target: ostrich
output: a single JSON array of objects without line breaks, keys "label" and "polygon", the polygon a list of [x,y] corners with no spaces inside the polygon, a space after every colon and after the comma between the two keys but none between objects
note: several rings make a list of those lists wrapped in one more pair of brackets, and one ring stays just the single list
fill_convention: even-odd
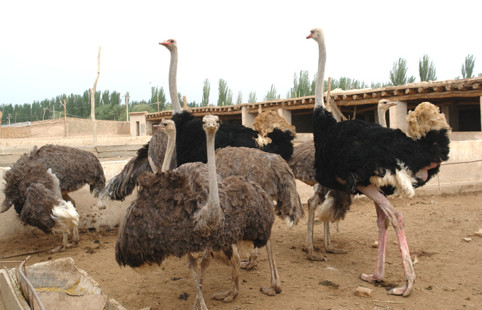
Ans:
[{"label": "ostrich", "polygon": [[[30,154],[24,154],[11,168],[5,175],[5,199],[0,212],[5,212],[13,205],[22,222],[36,227],[47,233],[62,233],[62,245],[50,251],[57,252],[65,250],[65,248],[77,245],[79,239],[78,228],[79,216],[75,208],[75,201],[69,196],[69,192],[75,191],[88,184],[93,195],[97,196],[105,184],[105,179],[102,166],[93,153],[66,146],[46,145],[39,148],[35,147]],[[73,229],[73,244],[68,244],[68,236]]]},{"label": "ostrich", "polygon": [[[216,149],[228,146],[239,147],[261,148],[266,151],[282,155],[284,159],[288,160],[292,154],[293,147],[291,142],[293,138],[291,132],[275,129],[271,136],[272,142],[262,147],[256,144],[256,140],[258,133],[252,129],[238,124],[221,124],[216,136]],[[182,165],[183,163],[199,161],[205,163],[207,159],[206,156],[205,134],[202,128],[202,121],[195,118],[189,111],[182,111],[183,112],[174,114],[172,118],[176,125],[177,134],[176,139],[177,164]],[[176,75],[178,56],[178,50],[177,43],[173,38],[160,43],[169,50],[171,57],[169,75],[169,90],[174,109],[181,111],[177,90]]]},{"label": "ostrich", "polygon": [[[401,215],[390,203],[386,196],[396,190],[404,192],[409,196],[414,196],[414,188],[424,184],[439,171],[441,162],[448,160],[450,128],[437,107],[427,102],[419,104],[416,109],[407,116],[408,124],[408,136],[400,130],[396,130],[358,120],[336,122],[331,113],[326,110],[322,96],[319,96],[320,100],[315,100],[313,119],[313,129],[315,148],[315,159],[316,179],[321,185],[346,192],[350,194],[363,193],[374,202],[377,214],[377,224],[379,229],[377,262],[373,275],[362,274],[361,279],[368,282],[382,281],[384,276],[384,268],[387,226],[390,221],[395,230],[401,253],[405,282],[402,287],[393,288],[390,292],[395,295],[409,296],[412,291],[415,274],[406,239]],[[307,37],[318,42],[319,52],[318,72],[316,83],[316,94],[323,93],[323,82],[326,54],[323,32],[319,29],[313,29]]]},{"label": "ostrich", "polygon": [[[314,166],[315,158],[315,151],[314,142],[310,140],[297,145],[294,148],[293,155],[289,164],[296,178],[306,184],[314,187],[314,192],[308,201],[308,219],[306,243],[306,249],[309,260],[324,260],[324,257],[314,253],[313,242],[313,234],[315,211],[319,207],[320,218],[324,225],[324,247],[326,252],[335,254],[346,253],[345,250],[336,248],[331,244],[330,227],[330,222],[336,222],[343,219],[349,209],[352,202],[352,195],[343,191],[331,190],[318,184],[315,179],[315,170]],[[385,114],[389,109],[398,103],[383,99],[378,102],[377,107],[378,116],[380,125],[386,128],[386,121]]]},{"label": "ostrich", "polygon": [[[289,226],[298,223],[299,219],[303,217],[303,210],[300,198],[297,192],[295,178],[286,161],[279,155],[265,152],[258,149],[243,147],[228,147],[216,149],[216,172],[223,178],[236,175],[244,177],[248,180],[256,183],[261,186],[272,199],[276,201],[276,214],[286,221]],[[168,138],[168,151],[172,146],[173,142],[177,137],[174,122],[171,120],[163,120],[161,124],[161,130],[165,132]],[[254,265],[256,257],[256,252],[251,254],[249,261],[242,263],[242,268],[251,269]],[[170,168],[164,164],[171,161],[167,156],[163,165],[162,172]]]},{"label": "ostrich", "polygon": [[[198,161],[206,163],[207,159],[206,155],[205,134],[202,128],[202,120],[196,118],[188,111],[182,111],[177,90],[177,66],[178,60],[177,43],[173,38],[158,44],[165,46],[170,52],[169,85],[169,91],[173,108],[173,120],[175,121],[178,133],[176,143],[176,151],[175,160],[178,166],[185,163]],[[108,198],[116,200],[124,200],[126,196],[130,195],[135,187],[139,175],[145,171],[156,171],[162,164],[167,139],[164,134],[160,133],[154,135],[146,145],[138,151],[137,156],[129,161],[120,173],[111,179],[101,194],[101,200]],[[293,150],[292,140],[294,136],[288,131],[282,131],[276,128],[270,135],[272,142],[263,146],[257,145],[256,140],[258,133],[252,129],[238,124],[221,124],[216,136],[216,149],[228,146],[258,148],[268,152],[280,154],[286,161],[291,157]]]},{"label": "ostrich", "polygon": [[[255,247],[261,247],[266,245],[272,273],[271,287],[262,289],[263,293],[272,295],[281,291],[279,279],[271,247],[270,236],[274,218],[274,207],[272,201],[260,186],[241,177],[237,176],[222,178],[216,174],[216,169],[214,145],[215,134],[219,127],[218,116],[207,115],[203,120],[203,128],[206,132],[208,165],[197,162],[184,164],[173,170],[162,172],[157,174],[145,173],[139,177],[140,188],[137,198],[128,209],[120,226],[115,249],[117,263],[134,267],[147,267],[154,264],[160,265],[164,259],[170,256],[180,257],[187,255],[189,268],[193,274],[198,294],[196,302],[203,309],[207,309],[201,292],[202,276],[209,262],[210,256],[205,254],[213,251],[232,267],[232,281],[230,289],[226,292],[215,294],[214,299],[230,302],[237,296],[239,283],[239,259],[236,244],[241,241],[251,241]],[[196,260],[191,253],[205,252],[201,266],[201,279],[197,276]]]}]

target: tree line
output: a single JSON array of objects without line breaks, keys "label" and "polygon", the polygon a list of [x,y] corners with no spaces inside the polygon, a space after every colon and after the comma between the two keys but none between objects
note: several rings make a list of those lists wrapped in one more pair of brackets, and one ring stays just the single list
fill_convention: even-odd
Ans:
[{"label": "tree line", "polygon": [[[82,95],[74,94],[67,95],[63,94],[51,99],[46,99],[28,104],[19,105],[5,104],[0,105],[0,109],[3,113],[2,124],[7,124],[60,118],[65,116],[79,118],[90,118],[90,91],[86,90]],[[129,92],[123,96],[117,91],[96,91],[95,96],[96,107],[95,112],[95,119],[123,121],[127,120],[127,111],[132,112],[141,111],[154,112],[172,109],[172,104],[167,101],[163,87],[152,87],[150,100],[129,101]],[[346,77],[331,80],[331,89],[341,89],[345,90],[367,88],[376,88],[390,86],[402,85],[415,82],[416,78],[412,76],[407,76],[408,67],[405,59],[401,58],[394,62],[389,74],[389,81],[385,83],[373,83],[369,85],[361,81]],[[293,87],[286,93],[285,98],[292,98],[313,95],[315,91],[316,74],[311,81],[307,70],[294,74]],[[218,82],[218,93],[217,106],[240,104],[244,102],[253,103],[257,102],[256,92],[250,92],[247,101],[243,100],[242,92],[238,93],[235,101],[231,90],[225,80],[221,79]],[[418,73],[420,81],[437,81],[435,66],[428,56],[424,55],[419,61]],[[475,56],[469,54],[462,65],[461,70],[462,78],[469,78],[474,77]],[[208,106],[210,102],[210,92],[211,86],[209,80],[205,79],[203,83],[203,94],[200,104],[194,101],[186,103],[190,107]],[[263,98],[264,101],[280,99],[281,95],[273,84]],[[182,102],[182,94],[178,93],[179,101]],[[325,90],[328,86],[326,80]],[[64,104],[66,113],[64,115]]]}]

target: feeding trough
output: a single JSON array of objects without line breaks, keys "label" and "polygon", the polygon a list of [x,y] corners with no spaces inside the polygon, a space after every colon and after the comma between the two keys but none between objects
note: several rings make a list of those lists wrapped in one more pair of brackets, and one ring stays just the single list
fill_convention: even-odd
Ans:
[{"label": "feeding trough", "polygon": [[19,310],[44,310],[42,309],[55,310],[60,309],[79,310],[89,309],[96,310],[126,310],[118,302],[113,299],[109,299],[107,295],[103,294],[99,284],[83,270],[76,267],[72,258],[68,257],[51,261],[43,262],[26,267],[24,260],[19,267],[8,270],[3,270],[0,278],[1,294],[0,310],[6,309]]}]

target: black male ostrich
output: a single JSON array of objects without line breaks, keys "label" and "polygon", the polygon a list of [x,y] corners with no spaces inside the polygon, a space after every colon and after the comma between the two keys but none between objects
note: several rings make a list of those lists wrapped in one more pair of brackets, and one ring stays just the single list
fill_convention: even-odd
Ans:
[{"label": "black male ostrich", "polygon": [[[173,115],[173,119],[176,125],[177,134],[176,139],[177,164],[181,165],[185,163],[198,161],[206,163],[206,153],[205,134],[202,128],[202,120],[196,118],[188,111],[181,111],[177,90],[176,77],[178,54],[177,42],[173,38],[159,44],[166,47],[170,52],[171,58],[169,78],[169,90],[174,109],[178,112]],[[293,136],[290,131],[282,131],[276,128],[270,136],[272,142],[262,147],[256,144],[256,140],[258,133],[252,129],[238,124],[221,124],[216,136],[216,149],[229,146],[236,147],[241,147],[260,148],[265,151],[280,154],[285,160],[289,160],[293,151],[293,146],[292,144]]]},{"label": "black male ostrich", "polygon": [[[331,244],[330,222],[336,222],[343,220],[352,203],[352,195],[344,191],[334,190],[324,187],[317,183],[315,177],[316,173],[314,165],[315,159],[315,151],[314,142],[310,140],[294,146],[293,154],[289,164],[296,178],[306,184],[314,187],[313,195],[308,200],[308,218],[306,242],[305,248],[309,259],[314,260],[326,260],[323,256],[315,253],[313,245],[314,225],[315,211],[318,211],[320,220],[324,222],[324,248],[327,253],[347,253],[342,249],[336,248]],[[386,112],[398,103],[383,99],[377,103],[378,121],[381,126],[386,127]],[[320,100],[320,97],[314,100]]]},{"label": "black male ostrich", "polygon": [[[443,116],[435,106],[427,102],[422,103],[407,116],[408,124],[408,136],[400,130],[395,130],[357,120],[344,121],[337,123],[331,113],[327,111],[322,98],[315,102],[313,117],[313,129],[315,148],[315,159],[316,179],[321,185],[353,194],[361,192],[374,201],[377,212],[377,222],[379,229],[379,239],[378,256],[375,272],[371,275],[362,274],[361,279],[370,282],[383,280],[386,242],[386,231],[389,220],[395,229],[402,258],[402,265],[405,277],[405,284],[401,287],[392,289],[391,294],[409,296],[412,290],[415,275],[404,231],[401,214],[392,206],[386,196],[396,190],[404,192],[410,196],[414,196],[414,187],[422,186],[434,175],[438,173],[441,162],[448,160],[449,146],[448,136],[450,129]],[[323,82],[326,54],[323,32],[319,29],[313,29],[307,37],[315,40],[319,47],[319,60],[315,94],[323,91]]]},{"label": "black male ostrich", "polygon": [[[144,267],[154,264],[160,265],[167,256],[188,256],[188,265],[193,274],[198,294],[197,302],[203,309],[207,309],[202,295],[201,284],[196,272],[196,261],[191,253],[203,251],[207,253],[211,251],[217,252],[231,265],[233,277],[231,287],[227,292],[215,294],[214,298],[228,302],[234,300],[238,293],[239,258],[235,244],[241,241],[252,241],[255,247],[267,246],[272,274],[277,275],[272,281],[271,287],[262,290],[269,295],[280,292],[280,284],[269,240],[274,219],[274,208],[270,198],[259,185],[236,176],[223,179],[216,174],[214,143],[215,134],[219,127],[218,117],[207,115],[204,119],[204,129],[206,133],[208,157],[207,165],[200,163],[188,163],[170,171],[161,172],[155,175],[146,173],[139,177],[140,189],[137,198],[128,209],[119,229],[116,245],[116,260],[121,265],[135,267]],[[208,264],[210,255],[203,255],[201,266],[201,276]]]},{"label": "black male ostrich", "polygon": [[60,251],[72,245],[68,244],[68,236],[73,229],[73,245],[77,244],[79,237],[77,228],[79,216],[75,208],[75,203],[68,193],[79,189],[86,184],[90,185],[90,190],[96,197],[105,184],[105,179],[102,166],[93,153],[70,147],[55,145],[46,145],[39,148],[35,147],[30,154],[24,154],[11,168],[5,175],[5,185],[4,192],[6,197],[0,212],[5,212],[13,205],[22,222],[36,227],[47,233],[63,233],[62,245],[52,250],[54,252]]},{"label": "black male ostrich", "polygon": [[[177,89],[177,66],[178,60],[177,43],[173,38],[159,44],[165,46],[170,52],[169,91],[173,108],[173,119],[176,124],[178,134],[176,140],[176,154],[177,166],[190,162],[207,162],[206,153],[205,134],[202,128],[202,120],[196,118],[190,112],[182,110],[179,101]],[[164,156],[166,140],[162,133],[153,136],[148,144],[138,151],[137,156],[129,161],[120,174],[111,179],[101,194],[102,200],[108,198],[116,200],[124,200],[126,196],[131,194],[137,183],[137,178],[142,172],[151,170],[155,172],[161,166]],[[269,136],[272,142],[263,146],[258,145],[256,141],[258,133],[252,129],[238,124],[221,124],[216,136],[216,149],[228,146],[258,148],[268,152],[279,154],[287,161],[293,153],[292,134],[288,131],[283,131],[275,128]]]}]

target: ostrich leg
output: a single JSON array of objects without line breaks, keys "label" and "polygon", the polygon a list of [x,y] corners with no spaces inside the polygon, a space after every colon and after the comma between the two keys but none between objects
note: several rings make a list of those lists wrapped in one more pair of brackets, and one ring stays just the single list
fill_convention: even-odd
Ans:
[{"label": "ostrich leg", "polygon": [[[325,260],[326,261],[325,257],[314,253],[313,242],[314,217],[317,206],[322,203],[324,198],[318,191],[317,184],[315,186],[315,190],[313,194],[308,201],[308,220],[307,229],[306,244],[306,248],[307,254],[309,259],[315,261],[321,261]],[[324,235],[326,241],[326,234],[325,236]]]},{"label": "ostrich leg", "polygon": [[240,260],[238,251],[236,245],[232,245],[232,249],[233,251],[230,259],[229,260],[229,264],[232,269],[232,280],[230,289],[228,291],[224,292],[215,293],[212,297],[216,300],[220,300],[224,302],[231,302],[235,299],[239,292],[239,278]]},{"label": "ostrich leg", "polygon": [[208,310],[208,309],[205,303],[202,293],[202,289],[200,281],[198,281],[197,273],[196,268],[197,270],[197,264],[196,260],[192,255],[191,253],[188,253],[187,258],[187,264],[193,275],[194,281],[196,286],[197,292],[196,302],[194,307],[195,309]]},{"label": "ostrich leg", "polygon": [[281,288],[279,275],[278,273],[276,264],[273,253],[270,238],[266,244],[266,246],[271,274],[271,286],[269,287],[261,287],[260,291],[265,294],[269,296],[275,296],[273,295],[278,294],[281,292]]},{"label": "ostrich leg", "polygon": [[402,214],[396,210],[389,202],[385,195],[383,195],[377,187],[373,185],[370,185],[366,187],[358,186],[358,188],[361,192],[374,201],[377,209],[377,221],[379,228],[379,243],[377,263],[376,265],[375,272],[371,275],[362,274],[360,279],[370,282],[382,280],[384,275],[385,248],[386,240],[386,230],[387,226],[386,219],[389,219],[395,230],[402,258],[402,265],[405,278],[405,282],[404,286],[392,289],[390,294],[398,295],[409,296],[412,290],[415,278],[415,274],[408,247],[403,226]]}]

